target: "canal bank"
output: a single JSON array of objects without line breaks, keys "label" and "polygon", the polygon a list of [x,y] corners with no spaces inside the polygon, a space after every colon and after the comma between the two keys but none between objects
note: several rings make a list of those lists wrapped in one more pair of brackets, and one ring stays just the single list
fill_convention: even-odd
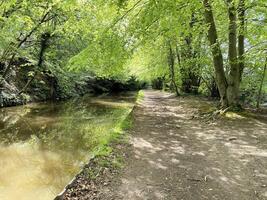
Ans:
[{"label": "canal bank", "polygon": [[0,175],[0,196],[2,200],[23,199],[27,199],[44,200],[53,199],[75,175],[87,163],[89,158],[102,154],[106,155],[111,154],[111,148],[106,145],[112,140],[118,137],[125,123],[125,119],[133,109],[136,98],[136,92],[131,93],[123,93],[115,95],[107,95],[99,97],[85,97],[70,100],[65,102],[38,103],[1,109],[2,120],[0,123],[1,128],[0,165],[2,169]]},{"label": "canal bank", "polygon": [[96,197],[99,190],[109,184],[112,177],[119,173],[120,170],[124,165],[125,160],[128,156],[129,149],[131,146],[129,143],[129,135],[127,134],[133,126],[133,114],[134,110],[138,104],[140,104],[144,97],[144,93],[141,89],[136,96],[134,105],[124,117],[126,117],[118,123],[116,127],[111,135],[106,142],[97,147],[88,162],[76,176],[69,182],[61,193],[56,196],[55,200],[83,199],[90,199]]}]

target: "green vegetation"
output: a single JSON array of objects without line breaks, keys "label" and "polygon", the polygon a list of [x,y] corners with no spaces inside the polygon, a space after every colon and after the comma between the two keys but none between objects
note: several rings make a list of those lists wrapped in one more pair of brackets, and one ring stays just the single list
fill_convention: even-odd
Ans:
[{"label": "green vegetation", "polygon": [[[63,172],[69,175],[76,173],[81,161],[88,160],[88,156],[105,158],[113,154],[111,142],[124,140],[123,131],[131,126],[131,111],[133,107],[132,97],[123,98],[119,95],[110,100],[104,95],[99,99],[92,97],[97,94],[106,94],[150,88],[170,91],[178,95],[204,95],[221,101],[216,108],[206,105],[202,108],[204,115],[214,117],[217,113],[222,114],[231,119],[240,119],[246,115],[239,111],[248,106],[256,108],[266,106],[267,96],[267,27],[266,0],[107,0],[0,0],[0,107],[20,105],[29,102],[52,100],[48,107],[46,103],[19,108],[13,112],[8,108],[0,111],[0,130],[1,138],[0,147],[11,155],[3,157],[4,163],[15,162],[13,171],[25,174],[24,171],[42,168],[36,175],[42,174],[48,185],[52,185],[58,172]],[[165,97],[156,98],[157,92],[152,97],[148,95],[144,104],[154,103],[149,101],[150,97],[156,104],[161,103],[168,109],[175,101],[162,102]],[[173,113],[172,117],[164,119],[166,127],[183,119],[174,120],[178,111],[185,112],[179,109],[167,113]],[[122,163],[121,157],[111,161],[101,160],[102,168],[109,164],[120,167]],[[88,94],[86,102],[81,98],[60,103],[56,101]],[[17,158],[21,159],[26,154],[27,167],[17,167]],[[137,104],[144,100],[144,92],[140,91],[137,97]],[[9,175],[9,166],[5,166],[4,174]],[[98,173],[89,174],[93,179]],[[20,180],[20,176],[8,180]],[[199,96],[194,103],[198,106]],[[157,114],[157,120],[163,118]],[[154,107],[148,117],[155,111]],[[28,184],[23,182],[23,186]]]},{"label": "green vegetation", "polygon": [[76,93],[79,85],[98,85],[87,80],[93,78],[115,80],[122,83],[128,80],[135,79],[149,83],[155,88],[172,90],[178,95],[185,93],[202,94],[220,98],[222,107],[229,107],[239,108],[243,104],[249,104],[259,107],[266,99],[267,86],[266,81],[266,6],[264,0],[229,0],[225,1],[195,0],[166,0],[162,1],[154,0],[114,0],[110,1],[96,0],[91,1],[69,0],[65,1],[57,0],[42,1],[36,0],[3,0],[0,4],[0,79],[1,89],[0,102],[3,106],[7,98],[11,99],[21,95],[35,96],[45,91],[47,92],[38,96],[47,97],[68,97]]},{"label": "green vegetation", "polygon": [[141,90],[140,90],[137,95],[137,103],[141,103],[141,102],[144,98],[144,92]]},{"label": "green vegetation", "polygon": [[[106,134],[104,134],[104,138],[103,138],[97,142],[99,142],[91,153],[91,159],[92,157],[94,163],[93,167],[88,168],[88,167],[84,168],[83,172],[87,175],[86,176],[92,180],[96,179],[100,172],[104,168],[122,168],[124,161],[123,157],[121,156],[119,152],[113,152],[114,150],[114,146],[116,149],[116,144],[120,144],[127,143],[128,141],[128,135],[125,134],[126,131],[132,127],[132,109],[128,109],[122,116],[121,119],[115,122],[115,128],[110,131],[106,130]],[[111,156],[112,152],[113,153],[115,154]]]},{"label": "green vegetation", "polygon": [[127,139],[124,137],[126,136],[122,137],[122,134],[132,126],[132,120],[131,116],[132,108],[128,108],[123,110],[123,113],[120,113],[117,117],[116,121],[111,124],[113,126],[106,129],[105,132],[99,131],[96,137],[97,141],[97,145],[95,147],[93,152],[93,156],[101,156],[108,155],[112,150],[109,144],[112,142],[123,139]]}]

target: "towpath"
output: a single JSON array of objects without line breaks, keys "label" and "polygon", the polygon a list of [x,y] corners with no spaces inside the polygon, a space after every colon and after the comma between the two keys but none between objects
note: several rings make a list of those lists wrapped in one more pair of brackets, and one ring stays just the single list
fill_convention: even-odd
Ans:
[{"label": "towpath", "polygon": [[108,200],[203,200],[208,199],[213,200],[260,200],[267,199],[267,122],[263,120],[251,119],[235,116],[231,119],[227,120],[226,119],[218,120],[213,123],[207,123],[194,116],[203,103],[195,98],[181,97],[177,98],[170,94],[151,90],[147,90],[144,94],[144,99],[140,105],[134,110],[134,126],[131,132],[131,148],[123,170],[100,192],[99,199]]}]

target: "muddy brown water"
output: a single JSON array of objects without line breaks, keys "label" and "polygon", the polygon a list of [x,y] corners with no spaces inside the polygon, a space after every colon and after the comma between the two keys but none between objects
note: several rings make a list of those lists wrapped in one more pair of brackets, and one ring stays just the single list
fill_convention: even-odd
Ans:
[{"label": "muddy brown water", "polygon": [[49,200],[54,198],[64,187],[80,169],[89,158],[90,154],[105,137],[115,127],[117,123],[133,105],[135,100],[135,93],[124,93],[126,94],[113,95],[98,97],[85,97],[74,99],[64,102],[56,102],[37,103],[14,107],[0,109],[0,200]]}]

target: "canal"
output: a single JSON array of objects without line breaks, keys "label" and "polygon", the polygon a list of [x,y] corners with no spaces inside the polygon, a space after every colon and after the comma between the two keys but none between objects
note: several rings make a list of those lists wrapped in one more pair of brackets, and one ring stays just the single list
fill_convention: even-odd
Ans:
[{"label": "canal", "polygon": [[94,150],[108,140],[110,135],[125,118],[127,116],[134,105],[136,93],[124,93],[115,95],[108,95],[97,97],[92,97],[86,96],[62,102],[56,102],[34,103],[22,106],[13,107],[0,109],[0,200],[51,200],[56,196],[81,168],[88,160]]}]

